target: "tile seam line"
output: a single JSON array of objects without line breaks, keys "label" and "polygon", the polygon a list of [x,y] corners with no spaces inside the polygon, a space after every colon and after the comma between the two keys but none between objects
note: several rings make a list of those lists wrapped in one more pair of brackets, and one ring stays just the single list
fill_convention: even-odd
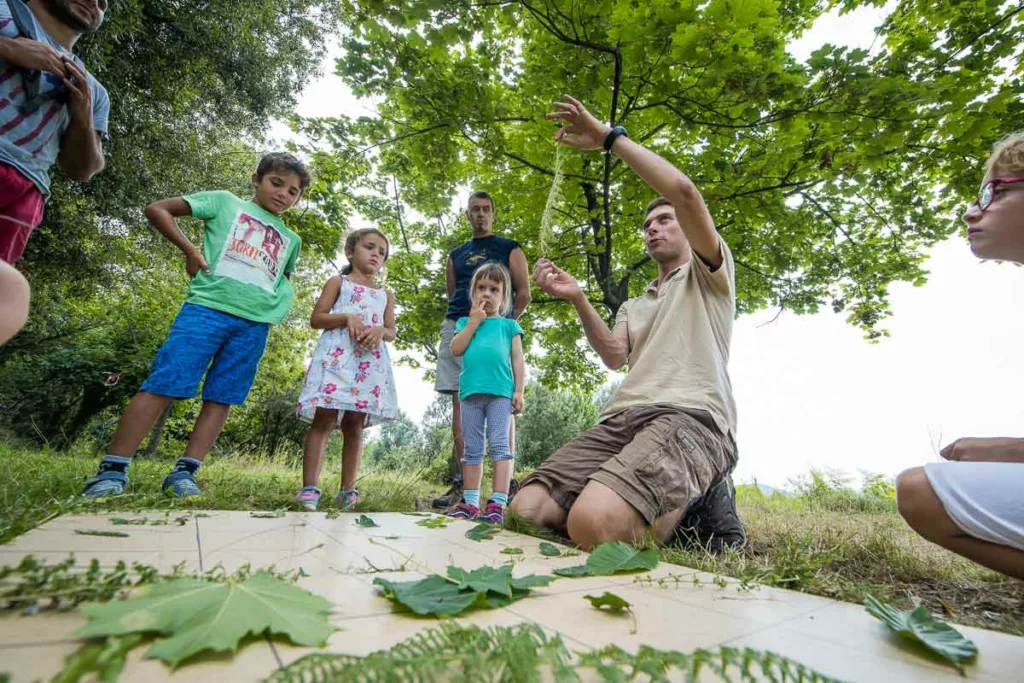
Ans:
[{"label": "tile seam line", "polygon": [[195,526],[196,539],[200,573],[205,573],[200,528],[199,517],[193,514],[193,519]]}]

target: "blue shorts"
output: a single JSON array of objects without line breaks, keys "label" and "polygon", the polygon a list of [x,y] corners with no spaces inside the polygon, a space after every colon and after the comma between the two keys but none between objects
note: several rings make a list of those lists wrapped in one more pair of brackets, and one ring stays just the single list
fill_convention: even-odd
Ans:
[{"label": "blue shorts", "polygon": [[161,347],[152,365],[150,375],[139,390],[158,395],[179,398],[193,398],[205,372],[206,376],[202,400],[231,405],[242,405],[252,386],[267,340],[270,324],[251,321],[203,306],[185,303],[174,322],[167,339]]}]

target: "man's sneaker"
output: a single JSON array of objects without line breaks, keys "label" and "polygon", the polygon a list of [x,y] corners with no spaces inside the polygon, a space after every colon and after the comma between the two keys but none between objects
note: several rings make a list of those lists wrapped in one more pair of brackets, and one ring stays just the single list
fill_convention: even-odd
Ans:
[{"label": "man's sneaker", "polygon": [[300,490],[296,496],[296,500],[306,509],[310,511],[315,511],[318,506],[319,500],[322,494],[321,490],[316,487],[305,487]]},{"label": "man's sneaker", "polygon": [[481,512],[480,508],[467,503],[464,501],[460,501],[455,507],[454,509],[447,513],[447,516],[452,518],[470,520],[476,519]]},{"label": "man's sneaker", "polygon": [[361,502],[361,496],[358,491],[353,489],[340,492],[335,498],[335,505],[342,510],[347,510],[357,505]]},{"label": "man's sneaker", "polygon": [[432,509],[443,509],[450,508],[457,504],[461,499],[463,494],[463,482],[457,479],[451,486],[442,496],[437,498],[432,501]]},{"label": "man's sneaker", "polygon": [[162,489],[165,493],[169,488],[174,496],[180,498],[192,497],[201,495],[202,493],[195,480],[194,474],[185,470],[180,470],[167,475],[163,481]]},{"label": "man's sneaker", "polygon": [[87,480],[81,495],[85,496],[98,498],[122,495],[128,483],[128,477],[124,472],[108,471],[96,475]]},{"label": "man's sneaker", "polygon": [[746,533],[736,509],[735,490],[730,476],[727,476],[699,499],[693,503],[675,530],[675,539],[685,547],[692,548],[700,547],[716,554],[723,552],[726,548],[739,549],[746,543]]},{"label": "man's sneaker", "polygon": [[488,501],[484,510],[479,512],[474,519],[480,522],[498,525],[503,525],[504,519],[504,507],[500,504],[492,501]]}]

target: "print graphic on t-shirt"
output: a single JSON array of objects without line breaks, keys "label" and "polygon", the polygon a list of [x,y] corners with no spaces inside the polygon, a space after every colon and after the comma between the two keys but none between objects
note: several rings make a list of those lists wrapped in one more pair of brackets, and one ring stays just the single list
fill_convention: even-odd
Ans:
[{"label": "print graphic on t-shirt", "polygon": [[472,252],[468,254],[465,261],[466,265],[473,266],[485,262],[489,257],[489,251],[483,249],[482,251]]},{"label": "print graphic on t-shirt", "polygon": [[281,267],[281,259],[288,252],[289,238],[274,227],[240,210],[233,223],[214,272],[216,276],[227,277],[258,286],[273,293]]}]

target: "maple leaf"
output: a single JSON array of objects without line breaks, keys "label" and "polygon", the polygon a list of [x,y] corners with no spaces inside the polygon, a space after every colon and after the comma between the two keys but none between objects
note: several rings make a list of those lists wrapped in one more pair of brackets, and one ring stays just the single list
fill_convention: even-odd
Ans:
[{"label": "maple leaf", "polygon": [[483,566],[469,572],[457,566],[449,566],[447,570],[448,578],[435,574],[419,581],[395,582],[380,578],[374,579],[374,584],[382,587],[384,596],[421,615],[454,616],[473,607],[502,607],[527,596],[532,588],[547,586],[556,577],[533,575],[516,578],[511,575],[511,565],[503,565],[499,567]]},{"label": "maple leaf", "polygon": [[450,518],[439,516],[421,520],[415,524],[426,528],[444,528],[451,522]]},{"label": "maple leaf", "polygon": [[357,519],[355,523],[359,526],[365,528],[380,527],[371,518],[364,514],[362,514]]},{"label": "maple leaf", "polygon": [[114,636],[132,633],[158,633],[162,635],[149,650],[147,656],[160,659],[174,666],[203,650],[235,651],[244,635],[266,633],[286,635],[295,645],[320,646],[335,629],[326,621],[331,602],[262,571],[240,582],[214,583],[191,578],[181,578],[144,587],[131,598],[121,601],[85,605],[80,609],[91,621],[76,633],[83,637]]},{"label": "maple leaf", "polygon": [[479,523],[464,534],[466,538],[478,542],[493,539],[501,528],[487,523]]}]

